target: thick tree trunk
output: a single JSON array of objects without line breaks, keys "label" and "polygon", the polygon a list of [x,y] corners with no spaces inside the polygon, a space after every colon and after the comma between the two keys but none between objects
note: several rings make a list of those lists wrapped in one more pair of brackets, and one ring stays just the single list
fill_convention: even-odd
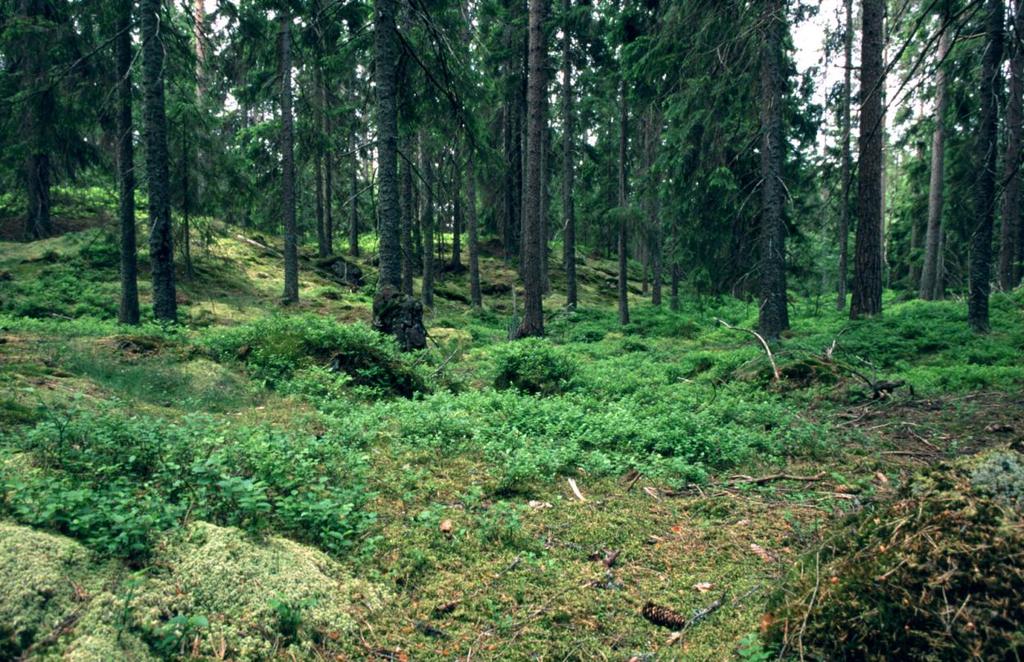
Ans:
[{"label": "thick tree trunk", "polygon": [[862,60],[860,82],[860,101],[861,99],[858,186],[858,221],[855,246],[855,264],[850,315],[852,320],[864,315],[881,314],[882,304],[881,187],[881,173],[883,153],[882,97],[885,75],[883,61],[885,0],[862,0]]},{"label": "thick tree trunk", "polygon": [[[377,95],[376,114],[378,137],[377,157],[378,165],[379,227],[379,275],[378,286],[373,305],[374,327],[384,333],[394,335],[398,343],[404,350],[420,349],[426,346],[426,334],[422,321],[422,305],[413,298],[402,293],[402,263],[400,191],[398,178],[397,67],[399,56],[399,48],[396,24],[397,0],[375,0],[374,7],[374,81]],[[354,214],[351,227],[358,228]]]},{"label": "thick tree trunk", "polygon": [[119,189],[120,251],[120,269],[121,291],[118,316],[118,321],[123,324],[138,324],[140,319],[137,279],[137,246],[134,195],[135,190],[134,169],[131,66],[132,56],[132,36],[131,32],[133,0],[118,0],[115,42],[115,54],[118,83],[118,109],[117,128],[118,138],[117,161]]},{"label": "thick tree trunk", "polygon": [[281,84],[280,94],[281,122],[282,181],[282,212],[284,223],[284,281],[283,302],[287,304],[297,303],[299,299],[297,236],[295,203],[294,168],[294,153],[291,77],[291,17],[283,13],[279,20]]},{"label": "thick tree trunk", "polygon": [[620,211],[617,248],[618,256],[618,278],[617,282],[618,314],[620,326],[629,324],[630,320],[628,301],[628,233],[627,226],[628,222],[626,210],[627,204],[626,175],[628,117],[626,95],[626,84],[624,78],[620,82],[620,100],[618,167],[618,204]]},{"label": "thick tree trunk", "polygon": [[971,238],[969,266],[968,321],[975,332],[985,333],[989,331],[989,301],[995,195],[998,140],[997,136],[999,71],[1002,59],[1003,37],[1003,0],[986,0],[987,18],[986,36],[982,61],[982,76],[980,93],[981,111],[981,121],[977,146],[977,177],[975,193],[975,216],[977,223]]},{"label": "thick tree trunk", "polygon": [[1001,225],[998,275],[1000,286],[1004,291],[1014,288],[1018,283],[1016,262],[1018,237],[1020,233],[1021,213],[1020,207],[1021,187],[1021,155],[1022,123],[1024,119],[1023,99],[1024,91],[1024,49],[1018,41],[1024,34],[1024,1],[1016,0],[1014,11],[1014,38],[1010,42],[1010,81],[1006,115],[1007,141],[1004,161],[1005,181]]},{"label": "thick tree trunk", "polygon": [[853,13],[852,0],[844,0],[845,22],[844,47],[844,82],[842,96],[841,119],[841,176],[840,215],[838,233],[839,257],[837,285],[837,310],[844,310],[846,305],[848,269],[848,247],[850,211],[851,159],[851,115],[852,77]]},{"label": "thick tree trunk", "polygon": [[565,22],[562,27],[563,33],[562,56],[562,117],[563,127],[562,198],[564,233],[564,243],[563,262],[566,274],[567,304],[568,309],[575,309],[578,301],[575,255],[576,251],[576,229],[573,190],[575,173],[574,160],[574,124],[572,74],[571,34],[569,26],[569,14],[571,7],[571,0],[562,0],[562,9]]},{"label": "thick tree trunk", "polygon": [[762,213],[760,233],[761,287],[761,299],[759,313],[759,329],[766,339],[777,339],[782,331],[789,328],[785,266],[785,226],[783,216],[785,196],[782,174],[784,141],[782,119],[782,95],[784,83],[781,70],[783,32],[785,28],[785,4],[779,0],[770,0],[765,4],[769,13],[762,52],[760,78],[761,92],[761,139]]},{"label": "thick tree trunk", "polygon": [[175,322],[177,314],[174,256],[170,209],[167,133],[164,94],[164,50],[161,15],[161,0],[140,0],[140,13],[142,37],[145,110],[145,129],[150,227],[150,257],[152,268],[152,285],[155,318],[160,321]]},{"label": "thick tree trunk", "polygon": [[469,147],[465,171],[467,202],[467,214],[466,218],[468,233],[469,270],[471,306],[478,309],[482,307],[482,300],[480,284],[479,260],[478,222],[476,206],[475,157],[473,148]]},{"label": "thick tree trunk", "polygon": [[433,301],[435,261],[434,252],[434,170],[432,158],[426,139],[421,134],[420,141],[421,166],[424,182],[424,198],[420,221],[421,233],[423,243],[421,300],[424,306],[433,307]]},{"label": "thick tree trunk", "polygon": [[546,42],[543,26],[547,0],[529,0],[527,111],[528,116],[526,181],[527,189],[524,201],[525,215],[523,226],[524,237],[523,274],[525,295],[523,320],[514,335],[518,338],[544,335],[544,324],[542,303],[543,287],[541,261],[544,253],[542,224],[543,164],[544,133],[546,129],[545,106],[543,97],[546,92]]},{"label": "thick tree trunk", "polygon": [[935,110],[928,203],[928,215],[924,246],[924,256],[919,291],[920,299],[933,300],[942,298],[942,274],[939,269],[939,250],[942,231],[942,219],[944,200],[944,177],[945,115],[947,103],[947,85],[944,61],[951,47],[953,27],[947,24],[948,16],[943,19],[943,32],[940,38],[937,56],[939,62],[935,82]]}]

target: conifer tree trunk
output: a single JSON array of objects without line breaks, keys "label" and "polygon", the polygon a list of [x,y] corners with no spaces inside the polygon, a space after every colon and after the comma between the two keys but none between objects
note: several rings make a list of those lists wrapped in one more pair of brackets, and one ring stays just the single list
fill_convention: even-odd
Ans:
[{"label": "conifer tree trunk", "polygon": [[25,176],[27,199],[26,234],[30,239],[48,238],[53,232],[51,213],[51,175],[50,152],[53,147],[56,99],[49,77],[50,25],[54,18],[52,8],[48,0],[20,0],[18,12],[24,20],[32,26],[24,35],[17,38],[13,63],[9,65],[12,70],[20,70],[20,81],[24,89],[28,91],[28,107],[23,118],[23,129],[29,152],[25,162]]},{"label": "conifer tree trunk", "polygon": [[482,300],[480,284],[479,261],[478,222],[476,207],[475,159],[473,147],[469,147],[465,171],[467,203],[466,202],[467,212],[466,216],[468,241],[470,292],[471,305],[478,309],[482,307]]},{"label": "conifer tree trunk", "polygon": [[618,313],[620,325],[628,325],[630,320],[628,301],[628,251],[626,174],[628,115],[626,96],[626,85],[624,77],[620,82],[620,100],[618,170],[618,205],[620,209],[620,215],[618,227],[618,277],[617,281]]},{"label": "conifer tree trunk", "polygon": [[982,60],[982,76],[980,93],[981,121],[977,145],[977,178],[975,186],[975,216],[977,224],[971,238],[969,266],[968,319],[970,327],[977,332],[986,334],[989,330],[989,300],[992,253],[993,221],[995,205],[996,171],[998,142],[997,138],[999,71],[1002,59],[1003,37],[1003,0],[986,0],[986,35]]},{"label": "conifer tree trunk", "polygon": [[291,81],[291,17],[283,12],[279,19],[281,83],[280,95],[281,119],[282,185],[282,212],[284,223],[284,283],[283,302],[287,304],[297,303],[299,299],[297,237],[295,202],[294,169],[294,148]]},{"label": "conifer tree trunk", "polygon": [[851,134],[852,63],[853,27],[853,0],[844,0],[845,23],[844,46],[844,82],[842,96],[841,119],[841,176],[840,215],[838,233],[839,255],[836,310],[844,310],[846,305],[848,269],[848,248],[850,209],[851,161],[851,150],[850,146]]},{"label": "conifer tree trunk", "polygon": [[455,273],[459,273],[463,271],[464,267],[461,261],[461,234],[463,227],[463,217],[461,185],[462,177],[458,170],[458,156],[456,155],[453,170],[452,184],[453,202],[453,219],[452,230],[453,234],[452,243],[452,252],[449,264],[449,270]]},{"label": "conifer tree trunk", "polygon": [[526,193],[524,201],[525,214],[523,226],[524,240],[523,270],[524,290],[524,314],[521,324],[514,334],[518,338],[544,335],[544,324],[542,304],[543,288],[541,261],[544,253],[542,220],[541,215],[543,207],[541,199],[543,192],[542,178],[544,135],[546,125],[544,96],[546,92],[545,68],[546,60],[546,43],[543,26],[547,0],[529,0],[529,9],[527,103],[527,140]]},{"label": "conifer tree trunk", "polygon": [[[349,254],[354,257],[360,257],[359,237],[360,231],[359,208],[358,200],[359,196],[358,174],[359,166],[358,154],[353,154],[351,166],[349,171],[350,187],[349,204],[350,202],[348,234]],[[378,170],[378,178],[380,174]]]},{"label": "conifer tree trunk", "polygon": [[131,32],[133,0],[118,0],[115,43],[116,70],[118,79],[117,160],[119,187],[120,255],[121,293],[117,320],[123,324],[139,324],[140,315],[137,282],[137,246],[134,195],[135,189],[133,139],[131,63],[132,57],[132,36]]},{"label": "conifer tree trunk", "polygon": [[150,244],[154,316],[158,321],[176,322],[177,312],[173,241],[170,210],[168,153],[164,92],[164,47],[161,16],[161,0],[140,0],[140,13],[142,37],[145,114],[144,112],[149,206]]},{"label": "conifer tree trunk", "polygon": [[[398,136],[397,95],[399,47],[396,24],[397,0],[374,0],[374,80],[376,92],[376,117],[378,137],[377,158],[378,165],[379,227],[379,281],[373,304],[374,327],[384,333],[394,335],[403,350],[420,349],[426,346],[426,331],[423,325],[421,304],[413,298],[402,294],[402,276],[401,211],[398,175]],[[351,227],[358,228],[354,214]]]},{"label": "conifer tree trunk", "polygon": [[578,300],[575,255],[576,229],[573,191],[575,174],[574,161],[574,122],[573,101],[571,35],[569,23],[571,0],[562,0],[562,9],[565,22],[562,27],[563,33],[562,56],[562,120],[563,124],[562,199],[564,231],[564,246],[563,261],[566,274],[567,288],[567,307],[575,310]]},{"label": "conifer tree trunk", "polygon": [[318,253],[319,257],[326,257],[328,253],[327,249],[326,228],[324,214],[324,191],[323,180],[324,176],[323,155],[318,151],[314,158],[315,200],[315,215],[317,238]]},{"label": "conifer tree trunk", "polygon": [[413,245],[413,227],[416,222],[416,209],[413,192],[413,176],[412,167],[408,160],[413,157],[409,142],[406,137],[402,142],[402,152],[405,157],[401,163],[401,235],[400,240],[402,256],[402,292],[409,296],[413,296],[415,265],[415,253]]},{"label": "conifer tree trunk", "polygon": [[928,216],[924,247],[924,256],[919,291],[920,298],[926,300],[934,300],[942,297],[942,274],[939,269],[939,255],[944,199],[944,171],[945,117],[947,102],[947,85],[944,62],[952,43],[952,27],[948,24],[948,16],[943,16],[943,32],[940,38],[937,55],[939,63],[935,81],[935,115],[932,142],[931,165],[928,204]]},{"label": "conifer tree trunk", "polygon": [[1018,282],[1016,271],[1017,241],[1020,233],[1021,213],[1020,208],[1021,180],[1020,176],[1022,124],[1024,113],[1022,106],[1024,91],[1024,49],[1018,40],[1024,35],[1024,2],[1017,0],[1014,7],[1013,37],[1010,41],[1010,80],[1006,116],[1007,138],[1004,162],[1005,179],[1000,238],[999,266],[998,270],[1000,287],[1005,291],[1014,288]]},{"label": "conifer tree trunk", "polygon": [[881,175],[883,153],[882,96],[885,75],[883,60],[885,0],[862,0],[862,45],[861,49],[859,166],[858,173],[858,220],[855,245],[855,264],[850,315],[851,319],[882,312]]},{"label": "conifer tree trunk", "polygon": [[648,230],[650,234],[649,251],[649,261],[651,269],[651,301],[653,306],[660,306],[662,302],[663,274],[662,259],[663,229],[659,213],[658,190],[660,182],[655,167],[658,148],[661,137],[662,119],[660,109],[653,107],[649,110],[647,144],[648,155],[647,160],[648,174],[651,178],[649,195]]},{"label": "conifer tree trunk", "polygon": [[423,243],[421,299],[424,306],[431,307],[433,303],[434,279],[434,249],[434,170],[432,158],[427,142],[421,134],[420,140],[421,166],[424,182],[424,198],[420,221],[421,233]]},{"label": "conifer tree trunk", "polygon": [[670,309],[673,311],[678,311],[680,306],[679,295],[679,291],[680,271],[677,263],[673,263],[671,267],[670,303]]},{"label": "conifer tree trunk", "polygon": [[766,33],[764,37],[760,74],[761,96],[761,139],[762,213],[760,233],[761,285],[761,299],[759,313],[759,329],[767,339],[777,339],[782,331],[789,328],[785,266],[785,227],[783,216],[785,193],[782,178],[782,168],[784,143],[782,120],[782,87],[784,83],[781,72],[782,40],[785,27],[785,4],[779,0],[770,0],[765,4],[768,11]]}]

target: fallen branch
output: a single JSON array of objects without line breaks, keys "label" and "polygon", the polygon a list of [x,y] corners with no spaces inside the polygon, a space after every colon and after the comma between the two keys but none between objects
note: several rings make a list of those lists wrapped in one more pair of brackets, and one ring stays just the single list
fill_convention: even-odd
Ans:
[{"label": "fallen branch", "polygon": [[717,322],[729,329],[748,333],[752,335],[758,340],[765,352],[773,370],[773,374],[774,382],[777,383],[781,381],[781,374],[770,348],[765,338],[757,332],[751,329],[745,329],[732,326],[720,318],[716,318]]},{"label": "fallen branch", "polygon": [[753,484],[758,485],[779,480],[787,480],[803,482],[813,482],[821,480],[826,476],[826,472],[821,472],[813,476],[800,476],[780,473],[757,477],[741,475],[732,476],[727,482],[727,484]]},{"label": "fallen branch", "polygon": [[582,494],[576,483],[576,482],[573,478],[569,478],[568,482],[571,489],[576,498],[581,502],[586,502],[586,500]]}]

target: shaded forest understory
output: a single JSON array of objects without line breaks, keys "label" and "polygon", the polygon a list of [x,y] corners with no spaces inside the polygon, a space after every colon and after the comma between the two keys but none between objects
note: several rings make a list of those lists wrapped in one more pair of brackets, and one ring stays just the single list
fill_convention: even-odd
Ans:
[{"label": "shaded forest understory", "polygon": [[[791,327],[773,353],[779,377],[755,338],[757,302],[687,295],[676,311],[653,308],[641,299],[640,264],[630,263],[631,323],[617,323],[615,262],[591,255],[578,258],[579,310],[563,311],[564,281],[553,267],[545,338],[507,342],[523,302],[515,270],[481,244],[482,312],[469,307],[467,274],[439,271],[425,352],[405,354],[369,327],[376,274],[371,243],[343,272],[317,263],[315,247],[301,246],[300,305],[281,308],[282,271],[275,241],[211,221],[207,245],[193,247],[194,276],[179,273],[178,326],[117,326],[118,250],[109,228],[89,228],[26,244],[0,245],[0,658],[115,659],[774,659],[778,654],[835,657],[835,648],[958,658],[963,651],[1019,651],[1019,554],[1020,530],[1019,508],[1024,482],[1018,450],[1024,431],[1024,291],[993,295],[991,334],[969,332],[962,301],[899,301],[887,292],[885,316],[851,322],[826,299],[791,297]],[[939,585],[953,609],[923,588],[912,608],[901,593],[952,562]],[[892,607],[879,624],[856,600]],[[980,543],[961,533],[966,525],[992,534]],[[945,652],[928,634],[946,623]],[[148,308],[150,282],[142,280],[139,294]],[[345,284],[357,266],[364,286]],[[914,546],[929,535],[936,553]],[[974,574],[954,567],[969,558]]]}]

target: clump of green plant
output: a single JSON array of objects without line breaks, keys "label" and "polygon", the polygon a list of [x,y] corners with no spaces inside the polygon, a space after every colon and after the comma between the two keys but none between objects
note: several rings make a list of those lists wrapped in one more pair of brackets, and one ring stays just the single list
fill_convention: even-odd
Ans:
[{"label": "clump of green plant", "polygon": [[522,392],[531,394],[548,395],[563,393],[571,389],[577,374],[577,364],[568,355],[552,346],[548,341],[541,339],[526,339],[505,345],[495,355],[497,373],[493,383],[497,389],[514,388]]},{"label": "clump of green plant", "polygon": [[340,426],[319,437],[266,427],[226,427],[207,417],[186,417],[179,424],[148,416],[127,417],[112,409],[98,412],[75,412],[64,416],[54,415],[26,433],[19,447],[35,464],[31,470],[0,464],[0,513],[24,524],[51,529],[81,540],[99,553],[141,563],[147,559],[158,537],[189,517],[242,528],[260,535],[272,529],[337,554],[350,549],[357,534],[373,521],[373,515],[362,509],[368,498],[365,487],[366,461],[359,448],[360,441]]},{"label": "clump of green plant", "polygon": [[291,380],[297,372],[317,366],[348,375],[354,384],[408,397],[427,390],[427,380],[422,370],[407,356],[402,354],[392,338],[381,334],[363,323],[343,324],[321,316],[305,315],[287,316],[277,315],[213,333],[204,341],[217,360],[240,360],[247,366],[252,376],[269,386],[279,387]]}]

